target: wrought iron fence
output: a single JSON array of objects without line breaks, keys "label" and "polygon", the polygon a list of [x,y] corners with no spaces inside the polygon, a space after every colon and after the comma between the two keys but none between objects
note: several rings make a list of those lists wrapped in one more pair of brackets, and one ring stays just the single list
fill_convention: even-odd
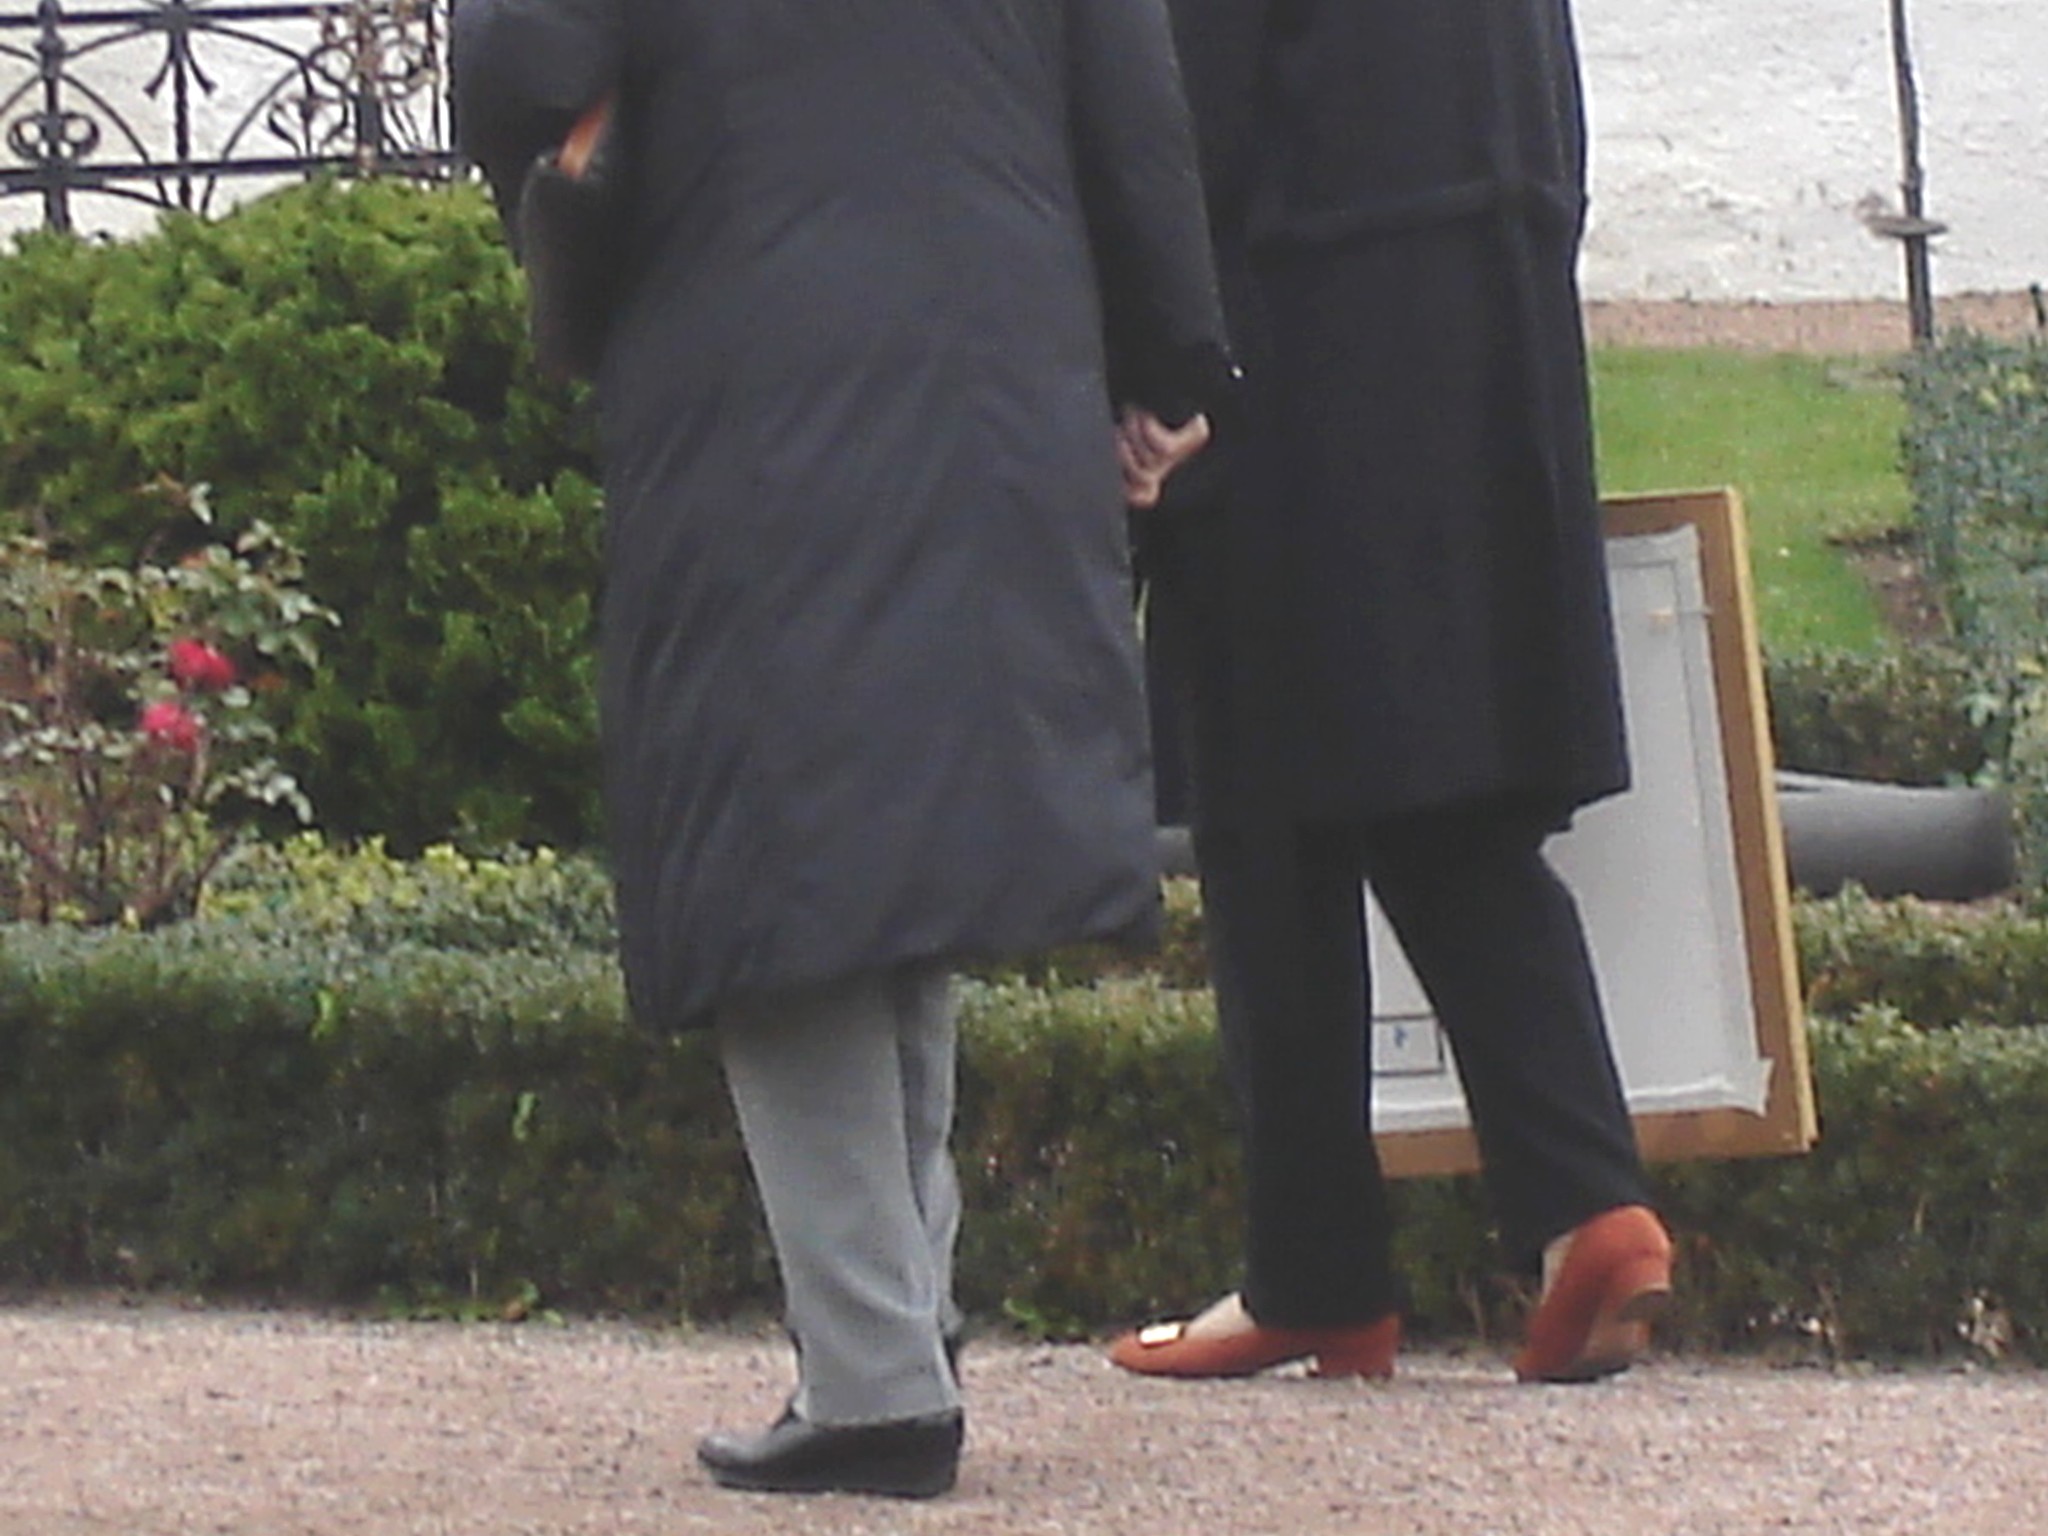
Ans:
[{"label": "wrought iron fence", "polygon": [[287,0],[283,3],[215,3],[211,0],[129,0],[128,4],[68,6],[53,0],[0,0],[0,199],[40,197],[44,225],[66,230],[78,227],[81,197],[112,199],[133,208],[215,211],[241,187],[322,172],[448,177],[456,167],[445,90],[447,0]]}]

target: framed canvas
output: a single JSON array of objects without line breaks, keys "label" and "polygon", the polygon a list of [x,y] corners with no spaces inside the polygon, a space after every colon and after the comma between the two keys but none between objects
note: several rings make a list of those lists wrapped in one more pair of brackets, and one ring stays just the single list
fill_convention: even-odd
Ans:
[{"label": "framed canvas", "polygon": [[[1816,1128],[1741,505],[1733,490],[1610,498],[1605,507],[1608,561],[1629,731],[1632,788],[1584,811],[1546,849],[1580,905],[1639,1142],[1651,1161],[1796,1153],[1812,1145]],[[1453,1061],[1426,999],[1384,921],[1368,900],[1373,979],[1373,1121],[1386,1171],[1395,1177],[1469,1171],[1479,1163]]]}]

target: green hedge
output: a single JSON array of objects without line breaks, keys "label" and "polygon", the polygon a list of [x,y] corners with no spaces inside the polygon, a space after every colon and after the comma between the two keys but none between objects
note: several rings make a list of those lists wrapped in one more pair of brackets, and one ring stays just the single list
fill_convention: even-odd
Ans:
[{"label": "green hedge", "polygon": [[[224,921],[147,935],[0,929],[0,1272],[15,1283],[104,1282],[327,1300],[490,1305],[537,1295],[556,1307],[715,1316],[772,1304],[773,1274],[728,1110],[701,1038],[657,1042],[628,1026],[611,962],[597,952],[493,953],[266,942]],[[2048,1037],[2035,1027],[1920,1029],[1866,997],[1812,1031],[1824,1140],[1808,1157],[1671,1167],[1658,1174],[1681,1249],[1684,1289],[1670,1337],[1689,1346],[1775,1345],[1848,1354],[1964,1354],[1966,1321],[2002,1323],[2023,1352],[2047,1323]],[[960,1159],[969,1210],[961,1251],[961,1292],[972,1310],[1062,1334],[1197,1305],[1233,1282],[1240,1184],[1206,993],[1111,975],[1092,985],[978,981],[965,987]],[[1402,1248],[1419,1337],[1510,1336],[1525,1282],[1502,1272],[1473,1180],[1404,1184]]]},{"label": "green hedge", "polygon": [[14,1066],[0,1095],[0,1253],[12,1277],[299,1293],[325,1298],[501,1291],[529,1280],[582,1305],[728,1306],[767,1284],[767,1260],[748,1216],[733,1130],[696,1041],[666,1046],[625,1028],[615,969],[603,955],[481,954],[400,947],[380,955],[258,943],[227,928],[194,927],[151,936],[8,929],[0,945],[0,1055]]},{"label": "green hedge", "polygon": [[2001,723],[1986,694],[1980,666],[1950,647],[1917,645],[1877,652],[1820,649],[1767,656],[1766,680],[1776,760],[1784,768],[1913,785],[1937,785],[1973,781],[1995,762],[2002,748]]},{"label": "green hedge", "polygon": [[2020,835],[2022,879],[2037,894],[2048,892],[2048,340],[2006,342],[1960,333],[1916,354],[1906,371],[1907,427],[1904,448],[1918,538],[1959,642],[1981,678],[1975,705],[1998,739],[1991,771],[2011,789]]},{"label": "green hedge", "polygon": [[1872,1006],[1890,1009],[1926,1030],[1973,1026],[2027,1028],[2048,1023],[2048,920],[2026,905],[2009,901],[1957,906],[1906,897],[1879,901],[1853,889],[1826,900],[1801,900],[1793,909],[1807,1007],[1815,1013],[1844,1014]]},{"label": "green hedge", "polygon": [[490,953],[510,950],[545,956],[567,950],[611,954],[617,943],[611,876],[593,856],[515,849],[493,856],[470,856],[448,845],[433,845],[413,859],[398,859],[378,840],[353,846],[332,844],[314,833],[275,843],[252,843],[236,849],[213,875],[199,905],[204,919],[267,943],[336,946],[376,953],[406,945]]},{"label": "green hedge", "polygon": [[[603,863],[589,855],[517,850],[490,856],[471,856],[445,844],[427,848],[418,858],[398,859],[378,841],[348,847],[309,833],[278,844],[252,844],[233,853],[208,885],[201,908],[206,919],[271,943],[317,943],[379,952],[403,945],[491,952],[510,949],[541,955],[569,949],[609,953],[617,946],[611,882]],[[1025,982],[1046,987],[1086,984],[1108,976],[1151,976],[1170,987],[1201,988],[1207,984],[1199,888],[1193,879],[1176,878],[1163,884],[1163,936],[1157,952],[1139,954],[1110,943],[1076,946],[1025,962],[981,967],[977,973],[984,980]]]},{"label": "green hedge", "polygon": [[1683,1305],[1673,1340],[1691,1344],[1774,1343],[1831,1355],[1927,1357],[2014,1353],[2038,1357],[2048,1313],[2048,1115],[2048,1036],[2038,1029],[1927,1031],[1877,1008],[1815,1025],[1812,1036],[1823,1139],[1806,1157],[1754,1164],[1688,1164],[1661,1170],[1665,1206],[1680,1244]]},{"label": "green hedge", "polygon": [[133,489],[161,477],[210,486],[213,511],[230,534],[264,518],[305,554],[308,590],[343,616],[313,683],[286,694],[286,759],[330,831],[386,837],[405,850],[439,839],[582,845],[596,829],[592,635],[600,512],[588,431],[566,394],[539,386],[529,369],[521,290],[494,217],[479,189],[377,181],[300,186],[245,205],[215,222],[175,215],[137,241],[105,244],[36,232],[0,261],[0,532],[40,512],[90,558],[123,565],[163,529],[143,516]]},{"label": "green hedge", "polygon": [[2001,673],[2040,655],[2048,617],[2048,344],[2040,340],[2009,342],[1958,332],[1913,357],[1905,373],[1908,419],[1904,453],[1919,538],[1960,639],[1972,653],[2000,664]]}]

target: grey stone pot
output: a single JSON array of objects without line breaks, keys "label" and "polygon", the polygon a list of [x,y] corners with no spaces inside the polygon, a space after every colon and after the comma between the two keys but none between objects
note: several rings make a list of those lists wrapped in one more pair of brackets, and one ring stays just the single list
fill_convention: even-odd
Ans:
[{"label": "grey stone pot", "polygon": [[1776,778],[1791,883],[1812,894],[1830,895],[1852,880],[1876,896],[1913,895],[1942,900],[1972,900],[2009,890],[2017,878],[2017,857],[2010,800],[2003,790],[1907,786],[1782,770]]}]

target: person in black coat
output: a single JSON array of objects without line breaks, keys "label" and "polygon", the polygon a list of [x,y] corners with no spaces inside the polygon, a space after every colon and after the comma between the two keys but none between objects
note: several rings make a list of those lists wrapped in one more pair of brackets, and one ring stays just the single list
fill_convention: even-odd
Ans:
[{"label": "person in black coat", "polygon": [[595,377],[607,502],[599,706],[624,967],[635,1015],[659,1030],[713,1024],[782,1272],[800,1379],[785,1415],[760,1436],[710,1436],[698,1454],[717,1480],[737,1487],[930,1495],[952,1485],[962,1437],[950,1264],[959,1203],[949,1157],[955,1031],[946,975],[957,962],[1150,931],[1159,898],[1144,706],[1122,510],[1201,436],[1197,411],[1230,382],[1190,127],[1162,0],[1034,0],[968,7],[899,0],[823,5],[756,0],[458,0],[452,37],[458,131],[502,199],[593,102],[609,98],[627,198],[617,290]]},{"label": "person in black coat", "polygon": [[1598,516],[1575,264],[1584,208],[1584,147],[1575,48],[1566,0],[1176,0],[1173,11],[1195,111],[1226,308],[1248,383],[1242,408],[1218,419],[1215,447],[1176,481],[1145,531],[1155,665],[1177,690],[1225,1059],[1240,1108],[1249,1194],[1243,1288],[1196,1319],[1124,1335],[1111,1357],[1133,1371],[1184,1376],[1239,1374],[1310,1356],[1326,1374],[1391,1372],[1400,1326],[1387,1205],[1369,1124],[1369,1033],[1361,877],[1368,879],[1451,1041],[1505,1246],[1546,1278],[1516,1372],[1535,1381],[1601,1376],[1633,1361],[1669,1291],[1669,1239],[1652,1211],[1574,902],[1543,859],[1542,842],[1579,808],[1626,786],[1627,762]]}]

